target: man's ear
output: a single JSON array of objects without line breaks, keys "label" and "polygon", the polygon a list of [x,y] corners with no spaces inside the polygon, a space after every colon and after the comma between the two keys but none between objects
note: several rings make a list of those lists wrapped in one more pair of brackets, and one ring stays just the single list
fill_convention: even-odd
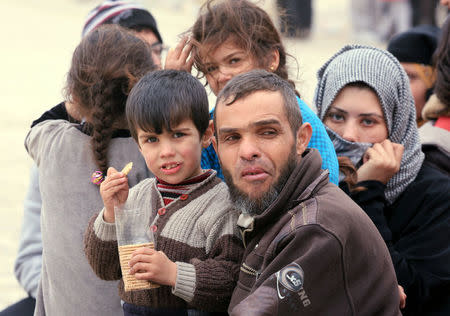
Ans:
[{"label": "man's ear", "polygon": [[214,137],[213,138],[214,130],[213,121],[211,120],[210,119],[209,124],[205,132],[202,137],[202,146],[203,148],[207,148],[211,143],[211,141]]},{"label": "man's ear", "polygon": [[278,49],[276,48],[272,50],[268,57],[268,68],[270,71],[271,72],[275,72],[278,68],[280,59],[280,55]]},{"label": "man's ear", "polygon": [[306,149],[308,145],[312,135],[312,128],[310,124],[308,123],[303,123],[299,128],[297,132],[296,146],[296,150],[298,155],[301,156]]}]

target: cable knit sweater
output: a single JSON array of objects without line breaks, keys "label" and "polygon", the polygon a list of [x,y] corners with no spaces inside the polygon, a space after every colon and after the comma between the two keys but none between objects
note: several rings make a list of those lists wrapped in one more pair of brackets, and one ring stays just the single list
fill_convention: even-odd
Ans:
[{"label": "cable knit sweater", "polygon": [[[130,190],[125,208],[148,207],[152,210],[148,225],[157,227],[155,232],[156,248],[164,252],[168,258],[177,263],[177,278],[175,287],[163,286],[156,289],[125,292],[122,279],[119,285],[119,294],[126,303],[155,308],[176,309],[193,308],[209,311],[226,311],[230,298],[238,277],[240,260],[243,252],[241,242],[237,236],[236,224],[238,215],[231,204],[227,187],[216,175],[215,170],[207,179],[199,183],[188,193],[180,196],[166,207],[156,185],[156,179],[146,179]],[[103,221],[103,210],[92,218],[85,234],[85,253],[96,274],[101,278],[107,280],[121,279],[121,275],[116,235],[114,224]],[[165,208],[165,212],[158,212],[161,208]]]}]

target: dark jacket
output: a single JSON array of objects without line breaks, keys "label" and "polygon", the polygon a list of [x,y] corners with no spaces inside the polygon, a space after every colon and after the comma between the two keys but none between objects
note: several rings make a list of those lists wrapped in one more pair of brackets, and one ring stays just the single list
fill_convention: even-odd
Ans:
[{"label": "dark jacket", "polygon": [[[376,181],[366,181],[356,184],[367,188],[367,190],[349,194],[352,198],[368,215],[377,227],[389,249],[399,283],[404,289],[407,296],[406,308],[402,311],[404,315],[450,315],[450,178],[428,164],[424,163],[416,178],[397,199],[392,205],[387,205],[384,196],[385,185]],[[342,183],[341,187],[347,191],[346,185]]]},{"label": "dark jacket", "polygon": [[313,149],[307,151],[287,181],[281,193],[268,209],[253,218],[241,216],[238,223],[241,228],[243,240],[246,248],[237,286],[234,291],[228,311],[233,315],[400,315],[397,281],[388,250],[376,228],[364,212],[336,186],[328,182],[327,172],[320,169],[321,159],[317,151]]}]

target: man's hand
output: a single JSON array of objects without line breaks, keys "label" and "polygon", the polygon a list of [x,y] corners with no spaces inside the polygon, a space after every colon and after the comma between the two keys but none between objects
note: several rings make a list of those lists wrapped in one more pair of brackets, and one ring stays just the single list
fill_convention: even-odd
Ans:
[{"label": "man's hand", "polygon": [[168,52],[166,58],[164,67],[165,69],[182,70],[190,73],[191,71],[194,60],[192,56],[188,59],[189,56],[192,50],[192,45],[189,41],[189,38],[186,36],[181,39],[181,40],[174,49],[172,47]]},{"label": "man's hand", "polygon": [[168,259],[166,255],[161,251],[157,251],[147,247],[142,247],[134,251],[129,262],[130,268],[130,274],[135,276],[137,280],[148,280],[163,285],[168,285],[174,287],[176,283],[177,273],[177,267],[175,263]]},{"label": "man's hand", "polygon": [[105,221],[110,223],[114,223],[115,219],[114,212],[114,206],[118,206],[124,204],[127,200],[129,188],[128,183],[127,177],[123,173],[118,171],[112,167],[110,167],[107,172],[107,176],[105,180],[101,183],[100,188],[100,193],[102,197],[105,208],[103,216]]},{"label": "man's hand", "polygon": [[404,150],[404,145],[393,143],[387,139],[380,143],[377,143],[367,150],[363,157],[363,165],[357,170],[358,182],[369,180],[374,180],[379,181],[385,184],[399,171]]}]

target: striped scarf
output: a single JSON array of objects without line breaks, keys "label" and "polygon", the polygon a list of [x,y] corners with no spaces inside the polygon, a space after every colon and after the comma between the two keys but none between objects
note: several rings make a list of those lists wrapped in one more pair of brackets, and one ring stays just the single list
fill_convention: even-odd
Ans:
[{"label": "striped scarf", "polygon": [[165,207],[166,206],[176,199],[190,191],[195,185],[203,181],[211,175],[212,170],[206,170],[201,174],[181,182],[177,184],[171,184],[164,181],[158,178],[156,184],[158,189],[163,199]]}]

